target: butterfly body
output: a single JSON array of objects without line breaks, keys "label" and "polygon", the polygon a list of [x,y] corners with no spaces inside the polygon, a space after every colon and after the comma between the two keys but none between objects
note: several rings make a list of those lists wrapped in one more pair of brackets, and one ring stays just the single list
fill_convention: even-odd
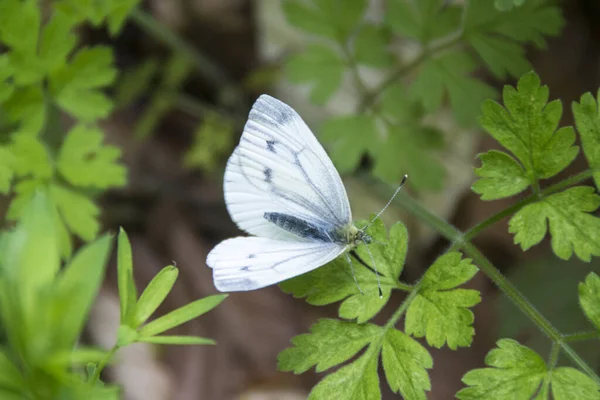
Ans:
[{"label": "butterfly body", "polygon": [[341,178],[326,153],[304,121],[291,107],[267,95],[261,95],[253,106],[239,143],[228,162],[224,179],[224,194],[228,212],[239,228],[253,236],[228,239],[217,245],[207,256],[207,265],[212,268],[215,285],[220,291],[240,291],[257,289],[280,282],[322,266],[362,243],[368,243],[372,240],[366,233],[353,225],[349,201]]}]

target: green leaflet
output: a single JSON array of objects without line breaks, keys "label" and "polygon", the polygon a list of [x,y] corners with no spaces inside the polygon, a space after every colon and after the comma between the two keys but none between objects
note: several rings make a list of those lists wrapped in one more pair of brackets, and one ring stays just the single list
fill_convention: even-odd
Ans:
[{"label": "green leaflet", "polygon": [[592,272],[586,277],[585,282],[579,284],[579,298],[580,304],[585,314],[592,324],[594,324],[597,329],[600,330],[600,278],[596,273]]},{"label": "green leaflet", "polygon": [[[535,73],[531,72],[523,76],[519,81],[516,89],[505,85],[503,93],[504,107],[491,100],[485,101],[482,108],[483,115],[480,119],[481,125],[501,144],[515,155],[525,172],[525,177],[536,186],[540,179],[547,179],[557,174],[569,165],[577,155],[579,149],[574,145],[575,139],[575,134],[572,128],[568,127],[557,129],[562,113],[562,106],[560,101],[547,102],[549,93],[547,86],[541,86],[539,78]],[[518,172],[512,167],[513,174]]]},{"label": "green leaflet", "polygon": [[539,354],[511,339],[502,339],[497,342],[498,348],[494,349],[488,353],[484,362],[490,367],[477,369],[467,372],[462,379],[468,387],[459,391],[456,396],[461,400],[502,400],[510,398],[517,399],[531,399],[536,394],[535,400],[548,400],[550,390],[555,400],[579,399],[584,400],[597,400],[600,395],[599,388],[592,379],[576,369],[568,367],[555,368],[549,375],[546,364]]},{"label": "green leaflet", "polygon": [[324,104],[337,90],[341,84],[345,65],[339,54],[331,48],[325,45],[317,44],[312,44],[303,52],[292,56],[287,62],[285,66],[287,76],[289,80],[295,83],[309,83],[311,87],[310,100],[316,104]]},{"label": "green leaflet", "polygon": [[478,156],[482,163],[481,167],[475,169],[475,174],[481,178],[474,183],[472,187],[473,191],[481,195],[481,200],[493,200],[511,196],[519,193],[526,189],[531,183],[522,167],[516,160],[506,153],[494,150],[492,150]]},{"label": "green leaflet", "polygon": [[381,395],[377,368],[380,351],[385,374],[391,389],[410,399],[425,399],[425,391],[430,389],[430,382],[426,369],[432,368],[432,358],[424,347],[407,335],[393,328],[388,330],[372,324],[360,325],[353,323],[327,319],[321,319],[311,327],[311,333],[298,336],[292,340],[294,347],[285,350],[279,354],[279,370],[301,373],[315,366],[318,373],[349,360],[365,347],[368,349],[357,359],[324,378],[312,391],[309,398],[314,399],[338,398],[343,399],[379,399]]},{"label": "green leaflet", "polygon": [[425,337],[429,345],[439,348],[447,343],[448,347],[454,350],[458,347],[465,347],[471,344],[474,331],[472,324],[474,320],[473,313],[468,309],[480,302],[480,292],[470,289],[457,289],[456,286],[463,284],[473,277],[478,270],[469,259],[461,259],[461,253],[454,252],[445,254],[439,257],[427,271],[422,280],[417,297],[410,304],[406,315],[405,330],[407,334],[417,337]]},{"label": "green leaflet", "polygon": [[[600,188],[600,112],[598,108],[598,103],[591,93],[587,93],[582,95],[579,103],[573,102],[572,107],[573,113],[578,131],[580,135],[583,149],[585,155],[591,168],[595,169],[594,178],[597,188]],[[600,100],[600,89],[596,97]]]},{"label": "green leaflet", "polygon": [[590,261],[592,255],[600,255],[600,219],[592,214],[600,205],[600,199],[592,187],[578,186],[543,198],[537,202],[527,205],[520,210],[510,219],[508,231],[515,234],[514,242],[521,245],[524,251],[539,243],[545,236],[549,226],[549,230],[552,237],[552,249],[557,256],[562,259],[568,259],[574,254],[584,261]]}]

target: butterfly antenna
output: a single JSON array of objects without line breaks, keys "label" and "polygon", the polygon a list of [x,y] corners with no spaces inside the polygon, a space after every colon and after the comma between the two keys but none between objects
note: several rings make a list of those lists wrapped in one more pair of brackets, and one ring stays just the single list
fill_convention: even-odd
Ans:
[{"label": "butterfly antenna", "polygon": [[400,184],[388,202],[384,207],[373,219],[363,230],[364,231],[370,227],[385,211],[391,204],[394,199],[400,191],[406,181],[408,177],[408,175],[404,175],[402,180]]},{"label": "butterfly antenna", "polygon": [[366,241],[363,239],[364,244],[371,259],[373,267],[374,270],[376,275],[378,287],[379,297],[382,298],[383,296],[382,291],[379,274],[378,273],[375,261]]},{"label": "butterfly antenna", "polygon": [[349,262],[351,270],[352,275],[354,279],[356,285],[359,291],[363,296],[364,294],[358,282],[357,278],[355,274],[353,262],[352,262],[351,258],[348,253],[345,253],[348,262]]}]

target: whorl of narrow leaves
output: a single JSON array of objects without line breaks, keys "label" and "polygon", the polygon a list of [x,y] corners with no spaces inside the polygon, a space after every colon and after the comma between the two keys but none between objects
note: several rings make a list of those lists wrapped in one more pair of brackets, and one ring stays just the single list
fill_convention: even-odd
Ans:
[{"label": "whorl of narrow leaves", "polygon": [[498,348],[490,351],[486,357],[485,362],[488,368],[477,369],[467,372],[462,380],[468,386],[457,393],[456,397],[462,400],[489,400],[524,399],[549,400],[551,391],[554,400],[597,400],[600,396],[600,389],[593,380],[581,372],[573,368],[565,367],[556,368],[550,371],[542,358],[532,350],[511,339],[502,339],[497,342]]}]

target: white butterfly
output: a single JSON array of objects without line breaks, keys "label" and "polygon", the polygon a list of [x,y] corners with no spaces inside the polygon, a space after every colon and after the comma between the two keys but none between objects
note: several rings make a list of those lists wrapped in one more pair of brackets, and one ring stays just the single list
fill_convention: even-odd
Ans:
[{"label": "white butterfly", "polygon": [[373,240],[365,231],[354,226],[347,194],[337,170],[307,125],[291,107],[269,95],[261,95],[253,106],[239,143],[228,161],[224,178],[224,195],[229,214],[238,227],[256,237],[238,237],[221,242],[209,254],[206,262],[213,270],[214,283],[218,290],[227,292],[252,290],[275,284],[318,268],[344,253],[352,268],[352,261],[346,253],[360,244],[368,244]]}]

